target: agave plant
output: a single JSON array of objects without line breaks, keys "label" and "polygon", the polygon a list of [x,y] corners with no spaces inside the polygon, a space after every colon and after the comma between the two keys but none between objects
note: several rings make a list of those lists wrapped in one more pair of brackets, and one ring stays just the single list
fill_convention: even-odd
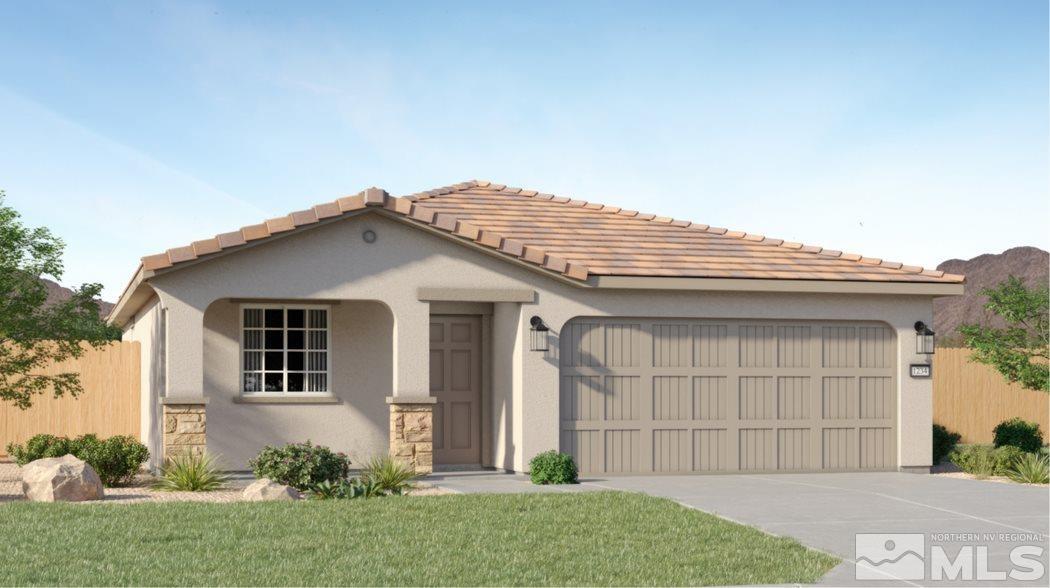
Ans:
[{"label": "agave plant", "polygon": [[1046,484],[1050,483],[1050,456],[1035,454],[1037,453],[1026,453],[1015,461],[1013,468],[1007,472],[1008,477],[1015,482],[1037,484]]},{"label": "agave plant", "polygon": [[369,498],[386,494],[380,486],[368,481],[355,479],[335,481],[323,481],[313,486],[308,493],[310,497],[317,500],[340,499]]},{"label": "agave plant", "polygon": [[384,489],[379,485],[368,480],[352,480],[350,488],[350,492],[348,498],[371,498],[385,495]]},{"label": "agave plant", "polygon": [[412,482],[417,476],[413,468],[408,465],[396,460],[389,456],[373,457],[366,465],[361,475],[362,482],[376,486],[384,493],[393,494],[403,494],[414,486]]},{"label": "agave plant", "polygon": [[344,498],[348,482],[344,480],[335,482],[328,480],[324,480],[311,487],[308,494],[310,498],[320,500]]},{"label": "agave plant", "polygon": [[213,491],[223,489],[230,478],[219,466],[216,458],[209,454],[196,454],[188,452],[183,452],[170,457],[161,468],[160,476],[154,485],[154,489],[166,491]]}]

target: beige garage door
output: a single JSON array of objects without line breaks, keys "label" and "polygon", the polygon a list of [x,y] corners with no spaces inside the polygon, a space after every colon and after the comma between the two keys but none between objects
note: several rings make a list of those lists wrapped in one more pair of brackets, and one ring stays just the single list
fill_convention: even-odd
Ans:
[{"label": "beige garage door", "polygon": [[895,335],[889,327],[880,323],[839,322],[613,319],[573,319],[562,329],[560,351],[561,450],[573,455],[583,473],[706,473],[729,472],[887,470],[896,468],[896,402]]}]

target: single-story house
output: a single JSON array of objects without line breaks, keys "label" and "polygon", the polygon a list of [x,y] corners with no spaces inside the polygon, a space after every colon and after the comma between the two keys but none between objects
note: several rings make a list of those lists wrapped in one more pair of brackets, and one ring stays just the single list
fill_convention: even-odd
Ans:
[{"label": "single-story house", "polygon": [[221,456],[231,469],[241,469],[265,445],[309,440],[348,453],[355,462],[389,452],[424,472],[437,468],[491,467],[522,472],[534,455],[553,448],[574,455],[582,472],[602,474],[886,470],[928,471],[931,464],[931,381],[920,367],[932,358],[923,352],[934,297],[963,293],[962,276],[481,181],[470,181],[399,198],[377,188],[144,258],[109,318],[142,346],[142,434],[157,462],[174,451],[207,451]]}]

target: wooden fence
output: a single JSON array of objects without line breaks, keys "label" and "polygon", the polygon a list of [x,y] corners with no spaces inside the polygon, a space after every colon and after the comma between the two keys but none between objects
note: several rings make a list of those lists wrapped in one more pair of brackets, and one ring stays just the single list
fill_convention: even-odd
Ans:
[{"label": "wooden fence", "polygon": [[130,435],[138,437],[140,432],[140,343],[127,341],[114,343],[100,349],[88,348],[80,358],[52,365],[41,373],[54,374],[71,371],[79,373],[84,391],[75,398],[67,396],[55,398],[49,393],[34,397],[32,408],[22,410],[7,402],[0,402],[0,457],[7,454],[6,446],[12,442],[21,443],[36,434],[45,433],[68,436],[94,433],[102,437],[117,435]]},{"label": "wooden fence", "polygon": [[1050,434],[1050,394],[1038,391],[1027,390],[1016,384],[1010,384],[992,366],[969,362],[969,349],[938,348],[934,357],[933,380],[933,421],[961,434],[963,443],[991,443],[993,439],[992,429],[999,423],[1015,416],[1038,423],[1045,436]]}]

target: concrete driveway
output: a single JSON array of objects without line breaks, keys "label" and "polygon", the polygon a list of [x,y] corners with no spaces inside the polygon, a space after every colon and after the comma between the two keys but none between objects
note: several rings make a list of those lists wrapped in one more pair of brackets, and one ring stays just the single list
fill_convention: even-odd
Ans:
[{"label": "concrete driveway", "polygon": [[[822,580],[825,585],[1048,585],[1050,546],[1046,543],[1050,524],[1050,489],[1040,487],[903,473],[799,474],[713,476],[633,476],[586,479],[577,487],[533,487],[525,476],[488,472],[462,472],[434,475],[433,483],[462,492],[573,492],[603,489],[636,491],[662,497],[776,534],[793,537],[806,545],[835,554],[845,561]],[[995,572],[1028,571],[1011,565],[1011,551],[1026,545],[1042,551],[1038,556],[1027,555],[1042,565],[1043,576],[1026,582],[1014,578],[996,579]],[[860,534],[912,534],[908,537],[862,537],[862,545],[876,545],[884,551],[868,552],[875,563],[902,558],[869,573],[882,580],[855,578],[856,536]],[[967,570],[943,575],[939,583],[932,578],[931,561],[942,553]],[[922,556],[902,557],[909,545]],[[966,581],[966,572],[972,573],[972,581]],[[965,556],[956,560],[961,549]]]}]

